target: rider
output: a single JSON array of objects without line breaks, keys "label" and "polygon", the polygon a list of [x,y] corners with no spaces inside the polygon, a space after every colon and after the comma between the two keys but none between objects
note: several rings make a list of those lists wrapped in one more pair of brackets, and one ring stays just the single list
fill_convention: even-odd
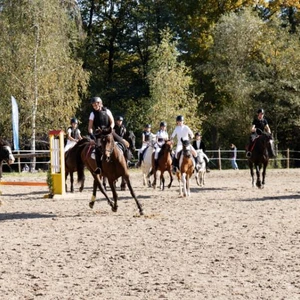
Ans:
[{"label": "rider", "polygon": [[154,158],[155,167],[157,170],[158,164],[158,156],[162,146],[165,142],[165,141],[169,139],[169,136],[167,131],[166,130],[167,123],[163,121],[161,122],[160,123],[160,130],[157,132],[156,137],[156,142],[154,146],[155,151]]},{"label": "rider", "polygon": [[67,128],[67,142],[64,149],[64,152],[66,152],[74,146],[78,141],[82,139],[81,132],[78,127],[78,121],[76,118],[72,118],[70,122],[71,126]]},{"label": "rider", "polygon": [[[264,116],[264,109],[261,108],[257,110],[257,117],[253,119],[251,130],[250,142],[247,148],[248,151],[247,151],[246,155],[248,158],[251,157],[251,147],[254,140],[257,136],[261,135],[265,132],[266,132],[271,135],[271,131],[266,118]],[[275,153],[274,149],[273,140],[271,136],[268,147],[268,151],[270,158],[275,157]]]},{"label": "rider", "polygon": [[146,124],[142,133],[142,146],[139,151],[139,160],[137,164],[137,167],[141,166],[141,165],[143,158],[143,153],[145,149],[149,146],[149,144],[153,137],[151,130],[152,129],[151,124]]},{"label": "rider", "polygon": [[126,133],[126,128],[124,124],[123,123],[123,117],[121,116],[117,116],[115,123],[114,129],[116,133],[117,134],[121,137],[124,138],[124,137]]},{"label": "rider", "polygon": [[92,106],[92,112],[90,113],[88,127],[88,132],[92,140],[96,141],[96,158],[97,168],[93,171],[97,174],[101,174],[101,158],[100,139],[94,135],[94,130],[99,129],[97,128],[103,129],[111,127],[113,129],[115,125],[113,116],[110,110],[104,107],[102,101],[100,97],[93,97],[89,100]]},{"label": "rider", "polygon": [[206,162],[206,171],[209,172],[211,171],[208,169],[208,165],[209,159],[206,154],[206,152],[205,154],[206,148],[201,136],[200,132],[196,132],[195,136],[195,140],[193,141],[192,145],[196,151],[197,150],[202,149],[204,156],[204,158]]},{"label": "rider", "polygon": [[[186,125],[184,125],[184,118],[181,114],[176,117],[176,121],[177,125],[174,130],[171,136],[171,140],[173,141],[174,137],[177,136],[177,145],[175,155],[173,159],[173,173],[177,172],[176,171],[176,168],[179,168],[179,161],[178,154],[182,149],[182,143],[181,139],[184,141],[189,141],[189,137],[193,139],[194,135],[191,129]],[[197,169],[197,165],[198,161],[197,157],[197,153],[192,145],[189,144],[187,148],[188,149],[190,149],[194,157],[195,161],[196,171]]]}]

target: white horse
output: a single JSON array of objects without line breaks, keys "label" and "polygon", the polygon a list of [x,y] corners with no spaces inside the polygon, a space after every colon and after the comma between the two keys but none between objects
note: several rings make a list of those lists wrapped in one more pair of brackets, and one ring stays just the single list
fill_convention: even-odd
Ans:
[{"label": "white horse", "polygon": [[204,159],[205,155],[202,149],[198,149],[200,150],[196,150],[198,159],[198,165],[197,163],[198,173],[195,169],[195,176],[197,184],[202,187],[203,186],[205,185],[205,181],[206,165],[206,160]]},{"label": "white horse", "polygon": [[143,159],[141,164],[141,168],[143,176],[143,185],[146,186],[151,187],[150,175],[149,174],[152,168],[152,159],[154,152],[154,144],[151,142],[147,148],[146,148],[144,153],[143,154]]}]

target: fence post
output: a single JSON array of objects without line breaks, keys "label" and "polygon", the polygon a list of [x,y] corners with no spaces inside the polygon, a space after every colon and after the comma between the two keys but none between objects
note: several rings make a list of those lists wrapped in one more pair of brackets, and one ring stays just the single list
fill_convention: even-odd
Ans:
[{"label": "fence post", "polygon": [[291,149],[287,148],[287,169],[289,169],[290,161],[290,150]]},{"label": "fence post", "polygon": [[222,170],[221,159],[221,151],[219,147],[218,152],[218,156],[219,166],[219,170]]}]

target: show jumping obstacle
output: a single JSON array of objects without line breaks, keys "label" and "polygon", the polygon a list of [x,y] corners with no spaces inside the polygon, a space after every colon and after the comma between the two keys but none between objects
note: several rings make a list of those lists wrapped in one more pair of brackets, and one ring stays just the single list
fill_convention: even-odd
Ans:
[{"label": "show jumping obstacle", "polygon": [[[65,188],[65,172],[64,149],[64,131],[60,130],[49,130],[50,152],[50,165],[53,193],[53,195],[63,195],[66,193]],[[47,182],[21,181],[0,181],[0,185],[23,186],[48,186]]]}]

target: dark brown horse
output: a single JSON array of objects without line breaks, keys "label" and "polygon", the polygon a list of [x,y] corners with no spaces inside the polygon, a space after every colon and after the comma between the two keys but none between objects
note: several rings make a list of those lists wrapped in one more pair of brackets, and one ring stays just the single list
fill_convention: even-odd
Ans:
[{"label": "dark brown horse", "polygon": [[180,196],[185,197],[191,196],[190,195],[190,179],[192,176],[194,171],[195,165],[193,156],[188,146],[190,145],[189,141],[182,141],[183,148],[182,149],[179,160],[179,171],[177,171],[177,176],[179,183],[180,187]]},{"label": "dark brown horse", "polygon": [[161,150],[159,153],[158,160],[158,164],[156,169],[155,163],[153,158],[152,161],[152,170],[149,175],[150,176],[153,172],[154,178],[154,180],[151,187],[156,188],[157,175],[157,171],[160,171],[160,186],[161,190],[164,190],[165,182],[164,173],[166,170],[169,174],[170,180],[168,187],[169,189],[171,186],[173,181],[172,168],[172,159],[171,155],[172,151],[172,145],[171,141],[167,141],[162,145]]},{"label": "dark brown horse", "polygon": [[[269,156],[268,152],[269,144],[271,138],[271,134],[265,134],[264,132],[264,134],[257,136],[253,142],[252,141],[251,152],[251,156],[248,160],[248,164],[250,169],[250,173],[252,178],[252,186],[254,187],[255,178],[254,177],[254,167],[256,171],[256,186],[259,188],[263,188],[265,183],[266,169],[268,165],[269,160]],[[261,177],[261,168],[262,170],[262,180]]]},{"label": "dark brown horse", "polygon": [[[133,190],[131,183],[128,169],[126,160],[122,151],[115,142],[113,137],[111,128],[107,130],[97,130],[100,138],[102,151],[101,165],[102,163],[102,175],[106,177],[109,183],[113,196],[114,200],[113,211],[117,211],[118,206],[117,203],[118,197],[115,184],[117,179],[121,177],[124,179],[129,189],[131,194],[135,201],[139,210],[140,215],[143,215],[143,211],[142,207],[137,198]],[[91,201],[90,206],[93,207],[95,201]]]},{"label": "dark brown horse", "polygon": [[4,160],[8,165],[9,165],[14,163],[15,159],[12,153],[11,147],[9,143],[6,141],[0,138],[0,179],[2,176],[2,164]]},{"label": "dark brown horse", "polygon": [[[74,193],[74,172],[77,172],[77,165],[76,160],[77,162],[77,156],[80,155],[81,151],[82,151],[84,146],[90,143],[90,140],[87,138],[82,138],[84,139],[78,141],[74,146],[65,153],[65,172],[66,190],[67,192],[67,180],[69,173],[70,175],[70,192]],[[79,189],[81,193],[84,187],[84,185],[85,178],[84,174],[81,180],[81,185]],[[84,166],[81,167],[84,168]]]}]

